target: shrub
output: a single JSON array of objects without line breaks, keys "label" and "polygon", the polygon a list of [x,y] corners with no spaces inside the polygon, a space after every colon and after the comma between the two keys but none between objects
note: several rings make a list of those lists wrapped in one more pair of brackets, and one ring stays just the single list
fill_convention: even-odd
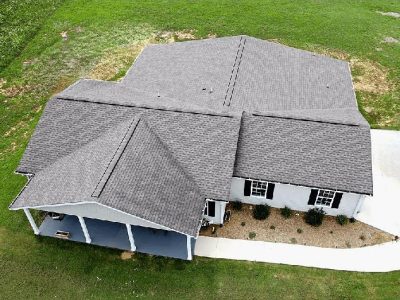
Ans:
[{"label": "shrub", "polygon": [[276,227],[273,225],[271,225],[270,228],[271,230],[275,230]]},{"label": "shrub", "polygon": [[232,206],[233,210],[239,211],[241,210],[243,205],[242,202],[238,201],[232,201]]},{"label": "shrub", "polygon": [[347,216],[343,215],[337,215],[336,218],[337,223],[343,226],[344,225],[348,224],[349,221]]},{"label": "shrub", "polygon": [[261,205],[256,205],[254,209],[253,210],[253,217],[258,220],[263,220],[267,218],[269,216],[270,212],[270,207],[267,205],[259,204]]},{"label": "shrub", "polygon": [[256,237],[256,233],[254,232],[250,232],[249,234],[249,238],[252,239],[254,239]]},{"label": "shrub", "polygon": [[356,221],[357,220],[353,217],[349,219],[350,223],[355,223]]},{"label": "shrub", "polygon": [[290,241],[292,244],[297,244],[297,242],[296,238],[291,238]]},{"label": "shrub", "polygon": [[324,211],[322,208],[311,208],[313,209],[309,209],[305,215],[305,220],[309,225],[317,227],[321,225],[324,217],[326,213]]},{"label": "shrub", "polygon": [[247,224],[244,222],[245,221],[241,222],[241,226],[245,226]]},{"label": "shrub", "polygon": [[366,236],[363,234],[361,234],[359,238],[361,239],[359,240],[365,241],[366,240]]},{"label": "shrub", "polygon": [[286,219],[290,218],[293,214],[293,212],[289,207],[285,206],[283,209],[282,207],[280,211],[282,216]]},{"label": "shrub", "polygon": [[297,231],[297,233],[301,234],[303,231],[301,228],[298,228]]}]

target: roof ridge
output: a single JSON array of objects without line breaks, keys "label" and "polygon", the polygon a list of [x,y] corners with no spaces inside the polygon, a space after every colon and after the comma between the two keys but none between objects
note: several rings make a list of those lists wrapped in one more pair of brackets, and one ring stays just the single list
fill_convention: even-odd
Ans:
[{"label": "roof ridge", "polygon": [[[160,105],[151,105],[147,103],[140,103],[124,104],[113,102],[108,102],[102,99],[96,98],[98,99],[92,99],[85,97],[56,96],[56,99],[68,101],[73,101],[90,103],[108,105],[118,106],[125,107],[133,107],[146,109],[150,109],[164,111],[176,112],[185,113],[206,115],[211,116],[233,118],[239,118],[240,116],[239,112],[229,111],[225,111],[215,110],[204,108],[193,109],[185,107],[176,107]],[[173,97],[169,99],[174,99]]]},{"label": "roof ridge", "polygon": [[108,180],[116,166],[119,160],[131,138],[133,133],[135,130],[140,120],[140,114],[139,116],[133,117],[124,135],[119,144],[112,157],[95,187],[95,188],[91,196],[98,198],[103,190],[108,181]]},{"label": "roof ridge", "polygon": [[357,127],[366,127],[366,126],[362,124],[350,123],[341,122],[337,121],[337,122],[333,121],[319,120],[313,119],[310,117],[305,117],[287,116],[277,115],[272,113],[272,114],[261,112],[251,112],[253,113],[248,113],[248,114],[259,117],[276,118],[282,119],[295,120],[309,122],[323,123],[326,124],[339,125]]}]

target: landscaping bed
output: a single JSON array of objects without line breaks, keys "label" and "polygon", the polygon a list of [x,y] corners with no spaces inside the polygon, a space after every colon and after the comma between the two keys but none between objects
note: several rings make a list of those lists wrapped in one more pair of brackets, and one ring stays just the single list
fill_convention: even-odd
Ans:
[{"label": "landscaping bed", "polygon": [[312,226],[306,223],[304,219],[305,213],[301,212],[293,211],[292,216],[286,219],[281,214],[281,209],[270,208],[270,215],[264,220],[258,220],[253,217],[253,211],[256,206],[244,204],[240,210],[233,210],[230,204],[227,208],[232,212],[230,221],[225,223],[223,227],[214,224],[216,232],[212,233],[212,226],[201,230],[200,235],[229,238],[234,239],[243,239],[273,242],[288,243],[331,248],[352,248],[368,246],[388,242],[394,240],[394,236],[359,221],[349,222],[345,225],[341,225],[337,222],[336,217],[329,216],[325,216],[321,225],[317,227]]}]

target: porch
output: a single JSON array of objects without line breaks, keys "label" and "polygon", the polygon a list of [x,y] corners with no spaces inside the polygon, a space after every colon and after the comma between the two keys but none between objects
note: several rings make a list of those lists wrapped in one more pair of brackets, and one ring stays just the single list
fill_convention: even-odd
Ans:
[{"label": "porch", "polygon": [[[84,229],[77,216],[69,215],[65,215],[62,220],[55,220],[47,215],[39,228],[39,235],[51,237],[56,237],[57,230],[69,233],[68,240],[78,242],[89,243],[95,245],[124,250],[131,251],[131,245],[126,224],[100,220],[96,219],[84,218],[84,225],[86,228],[89,240],[85,236]],[[190,259],[194,250],[195,242],[195,238],[190,238],[190,244],[191,252],[189,256],[187,236],[176,232],[138,226],[130,225],[132,236],[137,252],[181,259]]]}]

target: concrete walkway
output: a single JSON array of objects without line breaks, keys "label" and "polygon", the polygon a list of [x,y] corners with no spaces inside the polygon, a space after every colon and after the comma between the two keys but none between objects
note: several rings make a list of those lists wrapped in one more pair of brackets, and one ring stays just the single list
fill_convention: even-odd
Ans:
[{"label": "concrete walkway", "polygon": [[400,242],[392,242],[379,245],[360,248],[346,249],[340,249],[326,248],[278,243],[220,238],[216,238],[201,236],[197,240],[194,252],[194,255],[215,258],[220,258],[284,264],[296,265],[328,269],[352,271],[365,272],[384,272],[400,270]]},{"label": "concrete walkway", "polygon": [[400,131],[378,130],[371,130],[372,154],[374,193],[373,197],[367,197],[359,213],[356,218],[361,221],[375,227],[388,232],[392,234],[400,236]]}]

